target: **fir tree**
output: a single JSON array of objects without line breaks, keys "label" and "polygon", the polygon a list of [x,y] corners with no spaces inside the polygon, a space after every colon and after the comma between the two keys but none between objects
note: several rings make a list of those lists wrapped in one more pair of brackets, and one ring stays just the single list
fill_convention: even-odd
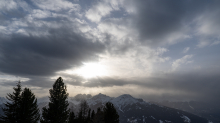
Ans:
[{"label": "fir tree", "polygon": [[0,118],[2,122],[7,123],[17,123],[17,120],[19,116],[18,116],[20,112],[19,111],[20,107],[19,102],[20,104],[21,94],[21,90],[22,92],[20,80],[17,84],[17,87],[12,88],[14,89],[14,91],[11,95],[9,92],[9,95],[8,93],[6,97],[9,101],[5,103],[5,108],[2,108],[2,109],[4,113],[4,115]]},{"label": "fir tree", "polygon": [[35,96],[31,91],[30,89],[26,88],[25,88],[22,93],[21,96],[19,112],[18,123],[38,123],[38,122],[40,118],[39,109],[38,110],[37,100]]},{"label": "fir tree", "polygon": [[84,121],[82,114],[82,111],[79,111],[78,114],[77,120],[76,118],[77,123],[83,123]]},{"label": "fir tree", "polygon": [[89,106],[86,100],[82,100],[80,104],[80,111],[82,112],[82,116],[85,120],[86,118],[88,113],[89,107]]},{"label": "fir tree", "polygon": [[97,112],[94,117],[93,119],[93,123],[105,123],[104,117],[104,113],[100,107],[98,109],[97,107]]},{"label": "fir tree", "polygon": [[84,100],[82,100],[80,104],[80,107],[78,115],[78,121],[81,123],[86,123],[87,121],[87,116],[89,108],[89,107],[88,103]]},{"label": "fir tree", "polygon": [[91,115],[91,109],[89,108],[88,112],[87,121],[85,122],[89,122],[91,118],[90,119]]},{"label": "fir tree", "polygon": [[69,115],[69,118],[68,123],[76,123],[75,115],[73,111],[71,111]]},{"label": "fir tree", "polygon": [[95,115],[95,111],[93,109],[91,116],[92,121],[93,120]]},{"label": "fir tree", "polygon": [[59,77],[54,84],[52,89],[49,90],[50,94],[49,99],[50,99],[49,106],[48,108],[44,107],[43,109],[41,123],[67,123],[67,121],[69,113],[68,105],[69,105],[67,98],[68,98],[68,93],[65,91],[67,91],[66,87],[63,82],[63,79],[60,77]]},{"label": "fir tree", "polygon": [[104,119],[105,123],[119,123],[119,116],[114,106],[111,102],[107,102],[105,105],[104,110],[103,108],[104,112]]}]

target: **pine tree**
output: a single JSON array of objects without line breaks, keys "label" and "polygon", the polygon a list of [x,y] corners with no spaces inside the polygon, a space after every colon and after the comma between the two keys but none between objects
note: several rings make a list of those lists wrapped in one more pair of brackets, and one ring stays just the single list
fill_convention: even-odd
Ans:
[{"label": "pine tree", "polygon": [[21,98],[21,94],[22,88],[21,90],[21,85],[20,81],[19,81],[16,86],[18,86],[13,88],[14,90],[14,91],[11,95],[9,92],[9,95],[8,93],[6,97],[9,101],[5,103],[5,108],[2,108],[3,112],[4,112],[4,116],[1,116],[0,118],[2,122],[7,123],[17,123],[17,120],[19,116],[18,117],[19,113],[20,106],[19,103]]},{"label": "pine tree", "polygon": [[68,102],[67,97],[68,99],[68,93],[65,91],[67,91],[66,87],[63,82],[63,79],[60,77],[59,77],[54,84],[52,89],[49,90],[50,94],[49,99],[50,99],[49,106],[48,108],[44,107],[42,112],[42,116],[41,123],[67,123],[68,116],[70,111],[68,108],[69,103]]},{"label": "pine tree", "polygon": [[88,109],[89,111],[89,106],[87,102],[85,101],[87,100],[82,100],[80,104],[80,110],[79,108],[78,118],[80,122],[81,123],[85,123],[87,119]]},{"label": "pine tree", "polygon": [[104,117],[104,113],[100,107],[98,109],[97,107],[97,112],[94,117],[93,119],[93,123],[105,123]]},{"label": "pine tree", "polygon": [[86,100],[82,100],[80,104],[80,111],[82,112],[82,116],[85,120],[86,119],[89,108],[89,106]]},{"label": "pine tree", "polygon": [[95,111],[93,110],[91,115],[91,119],[93,119],[95,115]]},{"label": "pine tree", "polygon": [[35,96],[31,91],[30,89],[26,88],[25,88],[22,93],[21,96],[19,112],[19,116],[17,120],[18,120],[18,123],[38,123],[38,122],[40,118],[39,109],[38,110],[37,100]]},{"label": "pine tree", "polygon": [[93,109],[91,116],[91,120],[93,120],[95,115],[95,111]]},{"label": "pine tree", "polygon": [[70,111],[68,123],[76,123],[75,115],[73,111],[71,113]]},{"label": "pine tree", "polygon": [[89,108],[88,112],[87,121],[86,122],[88,123],[89,122],[91,118],[90,119],[91,113],[91,109]]},{"label": "pine tree", "polygon": [[84,121],[82,114],[82,111],[79,111],[78,114],[77,120],[76,118],[77,123],[83,123]]},{"label": "pine tree", "polygon": [[105,105],[104,110],[103,108],[104,112],[104,119],[105,123],[119,123],[119,116],[114,106],[111,102],[107,102]]}]

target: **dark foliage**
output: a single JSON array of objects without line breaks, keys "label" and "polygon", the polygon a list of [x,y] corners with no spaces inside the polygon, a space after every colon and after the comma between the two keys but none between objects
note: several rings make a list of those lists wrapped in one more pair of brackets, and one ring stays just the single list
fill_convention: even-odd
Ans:
[{"label": "dark foliage", "polygon": [[95,115],[95,111],[93,110],[91,115],[91,119],[93,119]]},{"label": "dark foliage", "polygon": [[18,82],[16,87],[12,88],[14,89],[14,91],[11,95],[10,93],[8,94],[7,94],[6,98],[10,101],[6,102],[4,109],[3,107],[2,109],[4,113],[3,117],[2,115],[0,119],[1,119],[1,122],[8,123],[19,123],[17,122],[19,115],[20,105],[19,105],[21,98],[21,91],[22,91],[21,87],[21,83],[19,82]]},{"label": "dark foliage", "polygon": [[6,98],[10,101],[6,102],[5,106],[3,109],[4,114],[1,118],[1,122],[6,123],[38,123],[38,122],[40,118],[39,109],[38,110],[37,100],[35,96],[31,91],[30,89],[26,88],[22,91],[20,82],[18,82],[17,87],[13,87],[14,91],[12,94],[7,94]]},{"label": "dark foliage", "polygon": [[87,119],[86,121],[89,122],[91,118],[91,109],[89,109]]},{"label": "dark foliage", "polygon": [[77,122],[80,123],[87,123],[88,121],[88,115],[89,107],[88,103],[84,100],[82,100],[80,104],[80,108],[78,113]]},{"label": "dark foliage", "polygon": [[80,107],[80,112],[82,112],[82,117],[86,119],[89,109],[89,105],[88,105],[87,101],[83,100],[82,102],[81,100]]},{"label": "dark foliage", "polygon": [[8,93],[6,98],[9,100],[5,105],[3,109],[3,111],[4,115],[0,117],[0,123],[38,123],[39,119],[41,123],[119,123],[119,116],[113,104],[109,102],[105,104],[105,108],[101,107],[97,109],[97,114],[93,109],[92,113],[87,102],[84,100],[81,101],[78,113],[75,115],[73,109],[70,113],[70,109],[68,109],[68,104],[69,106],[68,99],[67,101],[68,95],[67,90],[62,78],[60,76],[55,82],[53,85],[53,88],[49,90],[50,95],[49,97],[50,101],[48,105],[48,109],[46,106],[42,110],[42,116],[40,120],[40,115],[37,103],[37,100],[34,94],[29,88],[24,88],[24,90],[22,91],[20,82],[18,82],[17,86],[13,88],[14,92],[12,94]]},{"label": "dark foliage", "polygon": [[104,113],[101,109],[100,107],[99,109],[98,107],[97,112],[94,117],[93,119],[93,123],[105,123],[104,120]]},{"label": "dark foliage", "polygon": [[59,77],[54,84],[52,89],[49,90],[50,95],[49,98],[50,99],[49,106],[48,108],[44,107],[43,109],[41,123],[67,123],[68,118],[69,116],[69,112],[70,112],[68,108],[69,103],[68,102],[67,97],[68,99],[68,93],[65,91],[67,91],[66,87],[63,82],[63,79],[60,77]]},{"label": "dark foliage", "polygon": [[38,122],[40,119],[40,115],[37,103],[37,100],[35,96],[31,91],[29,88],[25,88],[22,93],[21,96],[20,104],[19,117],[18,116],[19,123],[38,123]]},{"label": "dark foliage", "polygon": [[118,113],[115,108],[113,104],[111,102],[107,102],[105,105],[104,109],[103,107],[104,115],[104,119],[105,123],[119,123],[119,117]]},{"label": "dark foliage", "polygon": [[30,89],[26,88],[25,88],[22,93],[21,96],[19,112],[18,122],[21,123],[38,123],[39,119],[40,119],[40,115],[37,103],[37,100],[35,96],[31,91]]},{"label": "dark foliage", "polygon": [[76,118],[74,112],[72,111],[71,113],[70,111],[68,123],[76,123]]}]

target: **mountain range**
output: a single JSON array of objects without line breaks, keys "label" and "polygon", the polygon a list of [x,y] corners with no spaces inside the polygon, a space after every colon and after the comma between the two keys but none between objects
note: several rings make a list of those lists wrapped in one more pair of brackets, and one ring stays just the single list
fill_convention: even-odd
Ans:
[{"label": "mountain range", "polygon": [[[89,94],[88,95],[84,94],[79,94],[74,97],[70,97],[68,98],[69,104],[69,108],[75,112],[76,113],[77,113],[81,100],[86,100],[91,109],[96,111],[98,107],[103,107],[106,102],[112,102],[117,110],[120,117],[120,123],[219,123],[211,121],[204,117],[198,115],[194,113],[194,114],[176,108],[172,108],[158,103],[147,102],[142,99],[135,98],[128,94],[126,94],[116,97],[111,97],[100,93],[100,94],[93,96]],[[41,110],[43,106],[44,107],[47,106],[49,101],[48,97],[38,98],[38,105]],[[5,101],[4,99],[1,100]]]}]

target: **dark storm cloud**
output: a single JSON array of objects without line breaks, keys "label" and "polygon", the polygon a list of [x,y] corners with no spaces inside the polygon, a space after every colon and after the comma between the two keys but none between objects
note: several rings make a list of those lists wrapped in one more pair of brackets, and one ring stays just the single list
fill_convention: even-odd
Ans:
[{"label": "dark storm cloud", "polygon": [[77,34],[67,27],[62,28],[54,29],[49,29],[49,36],[43,36],[39,37],[37,36],[33,36],[13,35],[9,38],[1,38],[0,53],[1,58],[0,61],[0,71],[10,74],[15,75],[22,75],[20,76],[32,75],[43,76],[52,75],[56,72],[62,70],[77,66],[77,65],[81,65],[83,61],[93,60],[97,60],[98,56],[96,55],[104,50],[104,45],[98,42],[93,42],[87,39],[80,34]]},{"label": "dark storm cloud", "polygon": [[[84,62],[98,61],[99,57],[98,55],[105,50],[104,44],[99,42],[98,38],[93,36],[88,33],[83,33],[79,28],[88,28],[87,23],[77,18],[79,15],[79,7],[77,4],[73,5],[72,2],[64,1],[56,1],[52,3],[54,5],[47,5],[49,1],[12,1],[10,6],[4,1],[0,1],[4,6],[0,6],[0,31],[0,71],[7,75],[21,77],[21,81],[25,81],[25,85],[35,86],[45,88],[50,87],[54,81],[49,77],[56,75],[56,72],[80,66]],[[15,81],[9,79],[9,80],[0,81],[2,85],[14,85]],[[22,80],[23,78],[29,79],[28,81]],[[47,8],[43,7],[47,6]]]},{"label": "dark storm cloud", "polygon": [[37,76],[39,77],[32,76],[28,78],[31,79],[25,82],[20,83],[26,86],[33,87],[47,88],[51,88],[56,80],[57,79],[50,79],[49,77]]},{"label": "dark storm cloud", "polygon": [[167,0],[169,1],[153,0],[143,0],[139,1],[134,2],[136,6],[137,11],[132,18],[133,18],[134,22],[135,22],[134,26],[138,31],[141,39],[143,43],[145,43],[148,45],[155,45],[162,44],[168,42],[169,38],[172,38],[173,34],[178,35],[178,33],[182,33],[187,35],[191,33],[194,28],[193,29],[195,19],[200,16],[203,16],[205,12],[212,13],[214,9],[218,9],[220,8],[216,5],[220,5],[219,1],[206,1],[208,0],[196,1],[187,0],[181,1],[175,1]]}]

